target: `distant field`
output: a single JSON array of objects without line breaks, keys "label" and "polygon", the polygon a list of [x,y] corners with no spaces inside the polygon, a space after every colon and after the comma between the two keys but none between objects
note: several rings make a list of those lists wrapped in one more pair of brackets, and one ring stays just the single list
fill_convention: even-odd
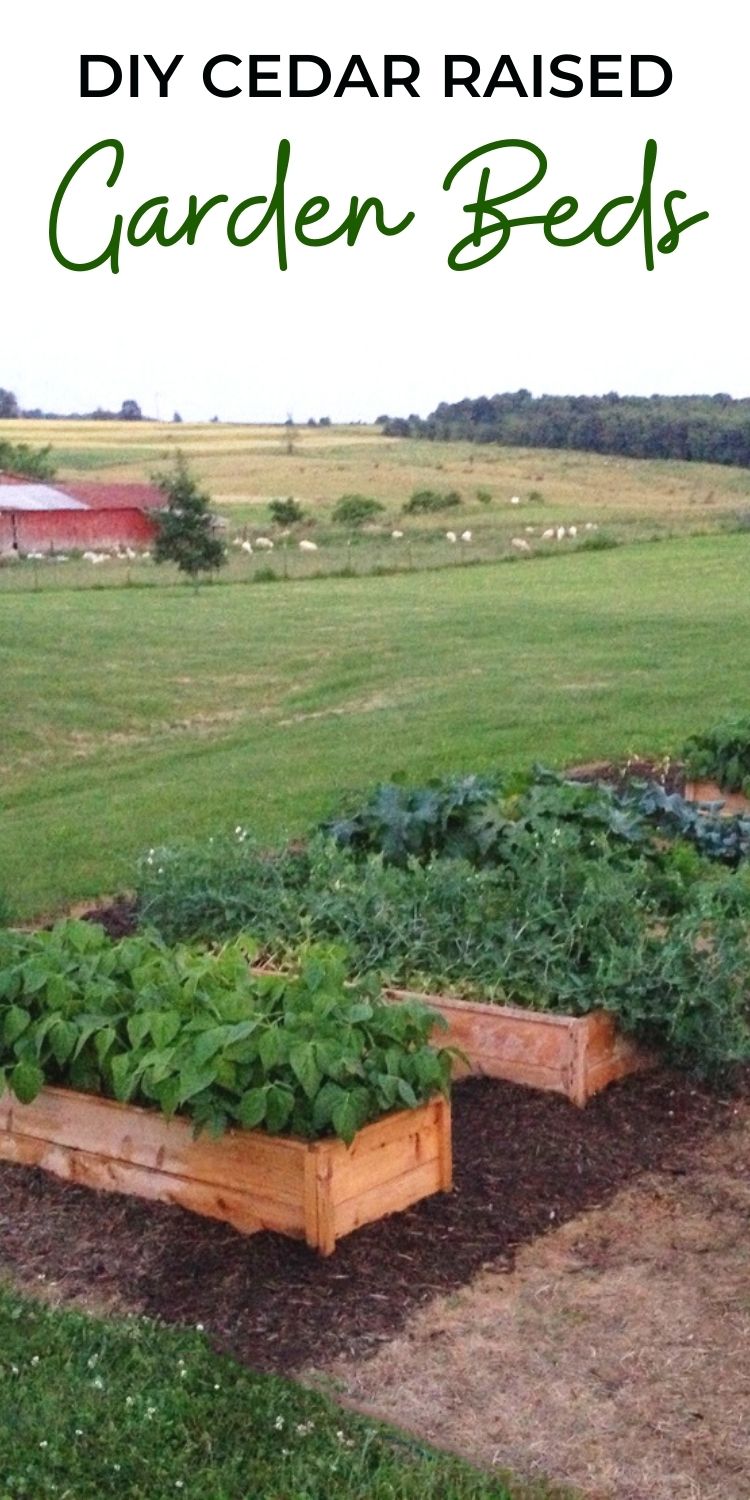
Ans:
[{"label": "distant field", "polygon": [[[294,495],[308,506],[312,517],[324,521],[333,503],[345,493],[364,493],[385,503],[389,523],[415,488],[458,489],[463,501],[456,518],[484,529],[523,524],[618,522],[625,526],[712,527],[750,504],[750,471],[712,465],[618,459],[578,453],[388,439],[371,427],[298,428],[144,423],[75,423],[0,422],[0,439],[52,444],[61,477],[96,476],[105,480],[148,479],[180,448],[210,490],[218,506],[240,521],[251,517],[265,524],[265,507],[271,497]],[[445,530],[451,519],[430,518],[430,529]],[[509,506],[514,494],[522,499],[521,507]],[[478,491],[490,496],[488,504],[478,502]]]},{"label": "distant field", "polygon": [[746,707],[750,670],[750,534],[689,538],[509,566],[480,566],[407,576],[325,580],[249,588],[217,584],[196,593],[182,586],[122,590],[60,589],[0,594],[0,698],[2,702],[0,882],[20,916],[34,913],[129,882],[136,854],[157,842],[245,823],[271,839],[306,828],[344,792],[403,769],[413,779],[444,771],[545,761],[559,765],[601,755],[675,750],[688,732],[728,710]]}]

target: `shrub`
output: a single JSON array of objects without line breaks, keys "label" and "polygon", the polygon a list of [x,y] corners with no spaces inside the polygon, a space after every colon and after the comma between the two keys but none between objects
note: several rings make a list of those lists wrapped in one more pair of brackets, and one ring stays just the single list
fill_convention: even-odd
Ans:
[{"label": "shrub", "polygon": [[170,949],[154,934],[112,942],[100,926],[66,920],[47,933],[0,933],[0,1087],[6,1083],[24,1104],[31,1101],[47,1081],[126,1101],[137,1100],[170,1115],[180,1111],[218,1135],[230,1125],[316,1137],[332,1133],[349,1142],[364,1123],[398,1107],[413,1107],[449,1085],[451,1056],[428,1045],[435,1017],[424,1005],[393,1006],[382,1000],[373,980],[347,987],[343,963],[335,953],[309,950],[296,973],[264,978],[249,971],[254,946],[241,936],[214,954],[188,947]]},{"label": "shrub", "polygon": [[462,503],[461,497],[458,491],[441,492],[430,490],[421,490],[413,493],[409,500],[404,503],[402,509],[404,514],[428,514],[455,508]]},{"label": "shrub", "polygon": [[269,512],[272,522],[280,527],[289,527],[302,522],[305,518],[305,512],[299,503],[294,498],[290,497],[286,499],[276,499],[270,502]]},{"label": "shrub", "polygon": [[611,533],[604,531],[586,533],[578,542],[577,551],[595,552],[614,549],[620,545],[618,539]]},{"label": "shrub", "polygon": [[384,511],[385,507],[376,499],[357,494],[344,495],[337,503],[332,512],[332,517],[335,523],[345,526],[357,528],[372,520]]},{"label": "shrub", "polygon": [[476,497],[479,502],[484,505],[489,505],[492,501],[492,493],[484,489],[478,489],[476,493]]},{"label": "shrub", "polygon": [[714,780],[724,790],[731,793],[743,792],[750,796],[750,714],[726,720],[706,732],[692,736],[687,742],[683,750],[688,777],[696,780],[707,779]]}]

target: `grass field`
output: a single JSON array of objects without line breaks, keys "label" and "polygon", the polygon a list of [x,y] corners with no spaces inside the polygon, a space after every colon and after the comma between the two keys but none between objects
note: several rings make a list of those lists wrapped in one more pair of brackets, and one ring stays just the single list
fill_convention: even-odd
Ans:
[{"label": "grass field", "polygon": [[[337,1409],[330,1402],[279,1379],[255,1374],[213,1354],[199,1332],[167,1330],[138,1319],[106,1322],[21,1299],[0,1288],[0,1500],[110,1500],[326,1500],[522,1500],[522,1489],[510,1489],[499,1475],[484,1476],[460,1461]],[[542,1500],[542,1490],[523,1488],[523,1500]]]},{"label": "grass field", "polygon": [[613,754],[675,750],[692,729],[745,704],[750,666],[750,535],[691,538],[547,560],[394,577],[323,580],[259,588],[215,585],[195,593],[181,585],[150,590],[67,590],[0,596],[0,677],[5,727],[0,765],[4,809],[0,827],[0,881],[17,916],[27,916],[129,883],[137,853],[159,842],[245,824],[272,838],[305,829],[346,791],[403,769],[413,779],[442,771],[545,761],[557,764]]}]

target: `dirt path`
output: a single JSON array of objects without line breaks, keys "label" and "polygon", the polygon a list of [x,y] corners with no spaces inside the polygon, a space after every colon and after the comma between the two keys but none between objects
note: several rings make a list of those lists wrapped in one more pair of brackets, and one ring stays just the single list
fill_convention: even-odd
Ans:
[{"label": "dirt path", "polygon": [[521,1476],[548,1476],[598,1500],[747,1500],[750,1495],[750,1106],[743,1104],[731,1129],[707,1140],[686,1166],[650,1173],[620,1191],[607,1206],[583,1214],[519,1251],[513,1270],[484,1270],[466,1289],[436,1298],[367,1363],[343,1358],[327,1364],[325,1373],[343,1398],[480,1463],[507,1467]]}]

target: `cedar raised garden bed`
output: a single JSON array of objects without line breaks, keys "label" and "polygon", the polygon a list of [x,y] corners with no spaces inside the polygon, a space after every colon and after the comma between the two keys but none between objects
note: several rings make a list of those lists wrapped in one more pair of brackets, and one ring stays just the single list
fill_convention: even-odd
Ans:
[{"label": "cedar raised garden bed", "polygon": [[360,1130],[349,1147],[335,1138],[311,1142],[257,1131],[231,1131],[219,1139],[194,1138],[190,1121],[165,1118],[158,1112],[60,1088],[45,1087],[32,1104],[22,1105],[8,1092],[0,1096],[0,1159],[42,1168],[67,1181],[170,1203],[228,1223],[247,1235],[268,1229],[302,1240],[325,1257],[333,1252],[337,1239],[360,1227],[452,1186],[451,1125],[450,1103],[441,1096],[417,1108],[387,1115]]},{"label": "cedar raised garden bed", "polygon": [[750,814],[750,798],[741,793],[733,793],[725,791],[716,783],[712,781],[687,781],[685,787],[685,800],[695,803],[716,802],[721,801],[723,805],[720,810],[721,816],[734,816],[738,814]]},{"label": "cedar raised garden bed", "polygon": [[617,1030],[615,1017],[601,1010],[582,1017],[558,1015],[515,1007],[468,1001],[448,996],[416,994],[410,991],[390,990],[387,994],[395,1000],[420,999],[442,1015],[448,1024],[448,1032],[440,1031],[441,1046],[458,1048],[466,1060],[456,1059],[456,1076],[470,1074],[500,1079],[562,1094],[579,1107],[613,1081],[654,1066],[654,1059]]}]

